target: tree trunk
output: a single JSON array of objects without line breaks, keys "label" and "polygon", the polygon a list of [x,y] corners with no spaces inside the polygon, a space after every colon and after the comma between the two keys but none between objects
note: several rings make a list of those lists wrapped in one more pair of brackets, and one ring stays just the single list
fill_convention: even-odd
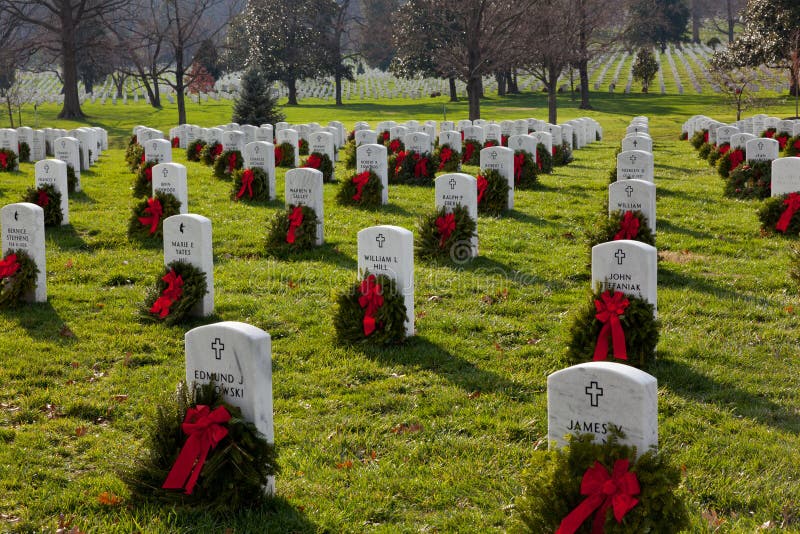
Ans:
[{"label": "tree trunk", "polygon": [[468,81],[467,86],[467,90],[469,105],[469,119],[472,120],[480,119],[480,101],[482,90],[481,78],[478,76],[472,76]]},{"label": "tree trunk", "polygon": [[557,89],[558,71],[555,67],[551,66],[548,69],[548,82],[547,86],[548,92],[548,122],[551,124],[557,124]]},{"label": "tree trunk", "polygon": [[162,107],[160,96],[159,79],[157,74],[153,71],[152,77],[153,87],[151,103],[154,108],[161,109]]},{"label": "tree trunk", "polygon": [[508,85],[507,92],[511,94],[519,94],[519,90],[517,82],[517,78],[516,71],[513,69],[506,71],[506,77]]},{"label": "tree trunk", "polygon": [[728,34],[729,44],[734,42],[734,35],[735,21],[736,14],[733,9],[733,0],[727,0],[727,14],[728,30]]},{"label": "tree trunk", "polygon": [[6,96],[6,101],[8,113],[10,124],[10,128],[15,128],[13,115],[13,111],[12,104],[10,96]]},{"label": "tree trunk", "polygon": [[[139,78],[142,84],[145,88],[146,92],[148,96],[148,100],[152,107],[156,108],[160,107],[156,105],[156,96],[150,83],[149,76],[140,70],[140,74]],[[136,89],[133,90],[136,91]]]},{"label": "tree trunk", "polygon": [[87,94],[93,94],[93,82],[91,78],[86,78],[82,81],[84,82],[85,90]]},{"label": "tree trunk", "polygon": [[78,79],[76,54],[75,31],[72,8],[61,9],[61,54],[64,97],[63,106],[57,118],[64,119],[84,119],[85,116],[81,109],[78,91]]},{"label": "tree trunk", "polygon": [[288,90],[288,100],[287,105],[298,105],[297,96],[296,81],[297,80],[293,77],[284,80]]},{"label": "tree trunk", "polygon": [[122,98],[123,94],[122,94],[125,81],[128,76],[121,74],[118,76],[112,74],[112,81],[116,89],[116,95],[117,99]]},{"label": "tree trunk", "polygon": [[[187,116],[185,102],[185,67],[183,61],[183,52],[182,48],[178,54],[176,50],[175,84],[174,88],[176,92],[176,98],[179,117],[178,120],[178,125],[187,124]],[[198,102],[201,100],[198,96]]]},{"label": "tree trunk", "polygon": [[495,78],[497,82],[498,90],[498,96],[506,96],[506,78],[504,72],[495,72]]},{"label": "tree trunk", "polygon": [[335,75],[335,106],[343,106],[342,99],[342,76],[338,71]]},{"label": "tree trunk", "polygon": [[456,85],[456,81],[454,77],[448,78],[449,86],[450,98],[450,102],[458,102],[458,98]]},{"label": "tree trunk", "polygon": [[700,37],[699,37],[701,22],[700,17],[699,0],[691,0],[691,14],[692,36],[692,42],[696,43],[700,43]]},{"label": "tree trunk", "polygon": [[588,60],[582,59],[578,64],[580,79],[580,84],[581,102],[579,106],[580,109],[592,109],[590,102],[589,85],[588,64]]}]

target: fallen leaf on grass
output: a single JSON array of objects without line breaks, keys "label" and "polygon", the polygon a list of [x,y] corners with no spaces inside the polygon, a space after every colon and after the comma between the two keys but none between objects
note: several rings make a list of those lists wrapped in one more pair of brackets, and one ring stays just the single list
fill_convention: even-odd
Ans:
[{"label": "fallen leaf on grass", "polygon": [[794,307],[791,305],[790,305],[786,307],[785,310],[788,314],[793,314],[794,312]]},{"label": "fallen leaf on grass", "polygon": [[112,395],[112,399],[115,401],[120,402],[126,401],[128,399],[128,395],[126,394],[118,394],[113,396]]},{"label": "fallen leaf on grass", "polygon": [[294,289],[300,285],[294,282],[294,281],[290,279],[287,283],[290,289]]},{"label": "fallen leaf on grass", "polygon": [[702,516],[704,520],[708,523],[711,528],[717,528],[725,522],[725,518],[719,517],[716,511],[712,509],[713,510],[707,510],[702,512]]},{"label": "fallen leaf on grass", "polygon": [[422,430],[422,425],[415,423],[410,425],[404,424],[399,424],[392,428],[391,432],[395,434],[408,433],[414,433],[418,432]]},{"label": "fallen leaf on grass", "polygon": [[78,428],[77,426],[75,433],[77,437],[81,437],[87,434],[88,430],[89,429],[85,426],[79,426]]},{"label": "fallen leaf on grass", "polygon": [[442,300],[442,298],[441,297],[437,295],[433,295],[427,299],[429,303],[430,302],[438,302]]},{"label": "fallen leaf on grass", "polygon": [[480,397],[481,393],[480,391],[474,391],[468,395],[468,398],[471,400]]},{"label": "fallen leaf on grass", "polygon": [[75,337],[75,335],[67,325],[63,325],[59,332],[60,337],[73,338]]},{"label": "fallen leaf on grass", "polygon": [[102,493],[98,497],[98,501],[101,505],[110,506],[114,506],[119,505],[122,501],[121,497],[107,491]]},{"label": "fallen leaf on grass", "polygon": [[563,234],[562,233],[562,237],[566,239],[574,240],[575,238],[574,234],[571,232],[567,232]]},{"label": "fallen leaf on grass", "polygon": [[80,366],[79,362],[76,361],[72,361],[74,362],[71,362],[71,367],[74,368],[78,368]]},{"label": "fallen leaf on grass", "polygon": [[419,319],[426,317],[427,313],[424,311],[420,311],[415,314],[415,316],[418,320]]},{"label": "fallen leaf on grass", "polygon": [[42,411],[46,413],[48,419],[53,419],[61,416],[60,408],[55,405],[51,404],[46,404]]},{"label": "fallen leaf on grass", "polygon": [[774,521],[770,520],[766,521],[766,522],[759,526],[758,530],[766,530],[773,529],[777,527],[777,525]]},{"label": "fallen leaf on grass", "polygon": [[353,467],[353,463],[352,460],[346,460],[346,461],[339,463],[336,464],[336,468],[339,469],[349,469]]},{"label": "fallen leaf on grass", "polygon": [[129,352],[126,352],[124,357],[123,366],[128,367],[129,367],[131,362],[132,356],[132,352],[128,351]]},{"label": "fallen leaf on grass", "polygon": [[0,513],[0,520],[2,520],[9,523],[15,523],[20,521],[20,517],[9,514]]},{"label": "fallen leaf on grass", "polygon": [[73,263],[72,259],[68,259],[65,265],[65,268],[69,269],[73,267],[74,264]]},{"label": "fallen leaf on grass", "polygon": [[531,338],[527,340],[527,344],[530,345],[534,345],[538,344],[541,340],[541,338]]}]

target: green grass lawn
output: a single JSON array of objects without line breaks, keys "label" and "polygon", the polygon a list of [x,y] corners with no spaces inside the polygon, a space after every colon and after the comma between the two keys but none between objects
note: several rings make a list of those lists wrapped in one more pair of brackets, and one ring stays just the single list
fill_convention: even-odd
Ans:
[{"label": "green grass lawn", "polygon": [[[47,231],[48,302],[0,314],[0,531],[54,532],[61,514],[84,532],[500,532],[512,525],[515,499],[522,492],[521,475],[530,457],[547,444],[546,376],[565,366],[565,343],[573,312],[584,305],[589,293],[589,251],[584,238],[603,209],[614,152],[631,117],[641,114],[651,117],[658,189],[659,313],[663,324],[654,374],[659,380],[660,449],[669,452],[685,474],[682,485],[692,516],[692,532],[752,532],[767,522],[800,532],[800,373],[797,286],[788,278],[791,239],[762,236],[756,214],[759,202],[724,199],[721,180],[678,135],[682,121],[698,112],[729,122],[734,114],[717,96],[619,94],[593,93],[594,111],[584,112],[567,96],[560,97],[559,121],[587,114],[605,128],[605,140],[576,152],[574,163],[542,177],[537,190],[516,192],[516,209],[504,218],[479,218],[480,258],[462,267],[416,263],[416,337],[396,348],[346,348],[333,344],[334,296],[356,279],[356,231],[373,224],[394,224],[414,230],[417,217],[433,209],[433,189],[392,185],[389,206],[371,212],[335,204],[336,184],[325,184],[326,246],[288,262],[264,254],[266,222],[283,204],[245,205],[229,201],[231,183],[213,178],[211,170],[175,152],[175,160],[189,167],[189,210],[213,221],[217,314],[207,321],[234,320],[252,324],[272,334],[276,444],[279,451],[278,500],[260,509],[217,516],[156,506],[133,506],[117,473],[133,465],[155,405],[183,378],[183,333],[189,328],[141,324],[135,314],[148,286],[162,269],[162,251],[127,241],[133,175],[124,167],[122,146],[136,123],[167,130],[177,122],[174,106],[155,111],[143,105],[88,105],[89,123],[109,129],[114,147],[82,179],[84,192],[70,198],[71,226]],[[350,128],[356,120],[441,119],[444,106],[451,121],[466,117],[466,104],[425,101],[356,102],[341,108],[310,100],[286,111],[289,122],[341,120]],[[546,118],[545,96],[538,94],[488,99],[481,110],[487,119]],[[23,164],[19,174],[0,175],[0,204],[16,202],[33,180],[33,165]],[[189,105],[189,121],[207,126],[230,121],[230,102]],[[773,98],[762,111],[782,117],[791,114],[791,103]],[[73,126],[55,119],[57,108],[40,108],[37,125]],[[283,199],[283,170],[278,170],[278,199]],[[23,122],[33,125],[36,118],[26,110]]]}]

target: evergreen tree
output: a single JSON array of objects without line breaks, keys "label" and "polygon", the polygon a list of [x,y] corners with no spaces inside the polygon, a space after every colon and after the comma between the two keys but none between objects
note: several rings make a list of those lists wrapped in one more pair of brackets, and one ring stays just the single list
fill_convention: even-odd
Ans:
[{"label": "evergreen tree", "polygon": [[258,126],[265,123],[274,124],[284,120],[285,116],[278,107],[277,98],[273,96],[269,82],[264,74],[258,68],[249,68],[242,78],[240,92],[236,99],[232,118],[233,122]]},{"label": "evergreen tree", "polygon": [[639,51],[635,62],[633,66],[633,76],[635,80],[641,81],[642,85],[642,93],[648,93],[650,82],[652,82],[659,70],[659,65],[652,52],[649,48],[643,47]]}]

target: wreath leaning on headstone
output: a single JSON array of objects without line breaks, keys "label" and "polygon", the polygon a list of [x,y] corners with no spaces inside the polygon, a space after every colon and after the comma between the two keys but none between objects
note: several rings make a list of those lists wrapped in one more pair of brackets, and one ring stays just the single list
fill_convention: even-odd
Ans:
[{"label": "wreath leaning on headstone", "polygon": [[731,171],[724,190],[726,196],[743,199],[754,198],[766,198],[770,196],[771,186],[771,161],[748,161]]},{"label": "wreath leaning on headstone", "polygon": [[562,144],[553,146],[553,166],[563,166],[568,164],[573,161],[573,153],[568,144],[563,142]]},{"label": "wreath leaning on headstone", "polygon": [[717,163],[717,173],[724,179],[728,179],[731,172],[744,162],[745,158],[745,151],[740,148],[732,148],[721,155]]},{"label": "wreath leaning on headstone", "polygon": [[10,172],[14,171],[17,167],[18,158],[16,153],[11,150],[3,148],[0,148],[0,172]]},{"label": "wreath leaning on headstone", "polygon": [[703,144],[708,142],[708,132],[707,128],[702,130],[699,130],[694,133],[690,141],[691,145],[698,151]]},{"label": "wreath leaning on headstone", "polygon": [[18,143],[19,162],[26,162],[26,163],[30,162],[30,147],[27,142],[22,142]]},{"label": "wreath leaning on headstone", "polygon": [[800,232],[800,193],[794,192],[766,199],[758,214],[763,230],[780,233],[797,237]]},{"label": "wreath leaning on headstone", "polygon": [[514,175],[515,189],[533,189],[537,183],[537,167],[531,154],[522,150],[516,150],[514,154]]},{"label": "wreath leaning on headstone", "polygon": [[181,205],[180,201],[173,194],[157,191],[153,197],[143,199],[133,207],[128,227],[128,235],[130,239],[141,241],[158,240],[159,244],[163,236],[163,220],[171,216],[179,214]]},{"label": "wreath leaning on headstone", "polygon": [[553,169],[553,156],[546,148],[544,144],[538,142],[536,150],[536,162],[539,172],[546,174],[552,173]]},{"label": "wreath leaning on headstone", "polygon": [[472,139],[464,139],[463,144],[461,158],[462,163],[466,165],[480,165],[480,151],[483,147],[479,141]]},{"label": "wreath leaning on headstone", "polygon": [[23,296],[36,288],[37,277],[39,270],[35,262],[24,249],[9,250],[0,262],[0,308],[6,308],[13,307],[20,303]]},{"label": "wreath leaning on headstone", "polygon": [[383,185],[380,178],[375,172],[371,170],[356,174],[345,180],[337,193],[336,198],[338,204],[345,205],[354,205],[366,207],[376,207],[381,205],[382,201],[382,197]]},{"label": "wreath leaning on headstone", "polygon": [[250,168],[237,170],[232,174],[233,184],[231,196],[233,200],[267,201],[270,199],[269,178],[265,170],[259,167]]},{"label": "wreath leaning on headstone", "polygon": [[800,135],[789,138],[787,141],[786,146],[784,150],[784,157],[795,157],[800,155]]},{"label": "wreath leaning on headstone", "polygon": [[[678,492],[682,474],[664,451],[649,450],[639,454],[635,447],[623,445],[619,441],[625,436],[614,427],[603,443],[593,443],[593,433],[571,436],[569,445],[563,449],[535,452],[523,475],[524,489],[515,506],[517,522],[511,532],[559,532],[565,534],[592,532],[594,521],[605,534],[651,532],[671,534],[688,529],[689,520],[684,500]],[[614,493],[604,493],[612,487],[604,481],[613,481]]]},{"label": "wreath leaning on headstone", "polygon": [[726,154],[730,149],[730,144],[726,142],[719,145],[714,145],[712,151],[709,153],[708,158],[709,166],[716,167],[718,163],[720,158]]},{"label": "wreath leaning on headstone", "polygon": [[317,152],[312,152],[306,159],[303,165],[306,168],[312,168],[321,171],[323,175],[323,183],[334,182],[334,165],[329,156],[325,154]]},{"label": "wreath leaning on headstone", "polygon": [[355,169],[357,162],[357,148],[354,140],[352,140],[347,142],[343,149],[343,153],[342,160],[346,169]]},{"label": "wreath leaning on headstone", "polygon": [[275,447],[258,431],[253,423],[244,419],[239,408],[226,403],[213,382],[189,387],[182,381],[172,399],[158,405],[155,418],[151,423],[145,447],[134,468],[122,474],[121,478],[128,484],[133,501],[159,501],[175,506],[215,512],[230,512],[259,505],[268,497],[264,490],[270,477],[279,472]]},{"label": "wreath leaning on headstone", "polygon": [[188,161],[199,162],[201,158],[203,150],[206,145],[205,141],[201,139],[195,139],[187,146],[186,151],[186,157]]},{"label": "wreath leaning on headstone", "polygon": [[276,213],[270,222],[267,236],[266,249],[267,253],[279,257],[305,250],[309,250],[316,246],[316,232],[319,221],[315,212],[311,207],[298,205],[289,205],[286,210]]},{"label": "wreath leaning on headstone", "polygon": [[439,146],[438,147],[435,153],[435,157],[439,163],[437,170],[449,173],[459,171],[461,164],[460,154],[452,149],[452,147],[446,143]]},{"label": "wreath leaning on headstone", "polygon": [[210,167],[223,152],[223,146],[221,143],[214,141],[216,142],[209,143],[204,146],[201,153],[201,162]]},{"label": "wreath leaning on headstone", "polygon": [[125,160],[131,173],[135,173],[143,160],[144,152],[144,148],[138,144],[136,135],[134,135],[130,138],[127,148],[126,146]]},{"label": "wreath leaning on headstone", "polygon": [[334,319],[334,326],[338,343],[347,345],[362,344],[389,345],[403,342],[406,336],[405,324],[407,312],[403,295],[398,292],[396,282],[386,275],[376,275],[366,272],[363,278],[337,297],[337,310]]},{"label": "wreath leaning on headstone", "polygon": [[655,246],[655,236],[648,226],[647,218],[640,210],[630,211],[622,211],[618,210],[612,212],[607,216],[602,216],[590,229],[587,234],[590,249],[598,244],[621,239],[634,240]]},{"label": "wreath leaning on headstone", "polygon": [[77,183],[77,177],[74,169],[72,165],[67,164],[67,179],[68,193],[73,193],[76,191]]},{"label": "wreath leaning on headstone", "polygon": [[295,167],[295,148],[290,142],[284,142],[274,147],[274,158],[276,167],[293,168]]},{"label": "wreath leaning on headstone", "polygon": [[137,170],[133,188],[133,197],[148,197],[152,192],[152,168],[156,165],[155,161],[148,160],[142,163]]},{"label": "wreath leaning on headstone", "polygon": [[654,306],[647,301],[613,290],[595,292],[588,303],[583,305],[575,314],[570,328],[566,354],[567,359],[571,365],[592,361],[612,360],[618,363],[625,363],[644,370],[651,365],[655,359],[655,350],[659,337],[660,322],[654,318]]},{"label": "wreath leaning on headstone", "polygon": [[458,204],[450,212],[444,207],[423,216],[418,223],[418,228],[415,238],[415,250],[417,257],[425,259],[437,257],[448,257],[456,263],[462,263],[472,258],[472,239],[477,236],[477,225],[475,220],[470,216],[467,208]]},{"label": "wreath leaning on headstone", "polygon": [[302,138],[298,138],[298,153],[300,156],[309,155],[309,146],[308,141]]},{"label": "wreath leaning on headstone", "polygon": [[412,151],[402,152],[404,155],[401,160],[400,153],[395,161],[395,172],[394,181],[404,184],[413,185],[432,185],[435,178],[435,174],[438,167],[438,163],[435,157],[429,153],[420,153]]},{"label": "wreath leaning on headstone", "polygon": [[482,214],[497,216],[508,210],[508,196],[509,186],[505,178],[501,176],[497,170],[483,170],[480,174],[476,176],[477,182],[477,190],[478,212]]},{"label": "wreath leaning on headstone", "polygon": [[186,262],[175,261],[168,264],[153,286],[148,289],[143,303],[139,311],[140,318],[145,322],[159,322],[168,325],[172,325],[180,323],[187,319],[195,305],[202,300],[208,291],[207,286],[206,274],[198,268]]},{"label": "wreath leaning on headstone", "polygon": [[63,219],[61,204],[62,195],[52,184],[45,184],[35,188],[28,188],[23,198],[23,202],[33,203],[39,205],[44,210],[44,220],[45,226],[59,226]]},{"label": "wreath leaning on headstone", "polygon": [[213,172],[214,176],[220,179],[225,179],[230,178],[234,171],[240,170],[243,165],[243,160],[241,152],[238,150],[229,150],[221,153],[215,160],[213,164]]}]

